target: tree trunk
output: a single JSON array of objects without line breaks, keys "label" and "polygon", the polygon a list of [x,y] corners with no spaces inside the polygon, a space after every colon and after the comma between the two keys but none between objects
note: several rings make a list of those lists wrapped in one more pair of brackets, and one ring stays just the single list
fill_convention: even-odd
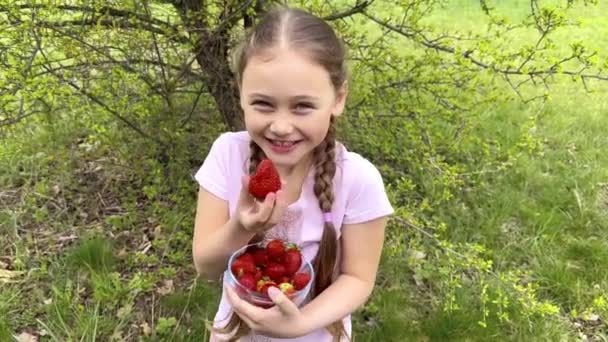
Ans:
[{"label": "tree trunk", "polygon": [[[222,22],[213,30],[209,27],[206,18],[206,6],[204,1],[198,0],[184,0],[174,3],[195,42],[193,48],[197,61],[206,77],[207,89],[214,99],[225,122],[231,130],[244,130],[243,116],[239,101],[238,90],[235,85],[234,78],[228,59],[229,38],[229,32],[232,22]],[[224,14],[231,11],[227,8]]]},{"label": "tree trunk", "polygon": [[224,37],[210,37],[211,39],[195,47],[196,59],[206,76],[207,88],[212,95],[225,122],[232,130],[240,130],[244,129],[244,125],[241,107],[240,107],[238,91],[235,85],[234,76],[230,68],[229,62],[227,58],[227,39]]}]

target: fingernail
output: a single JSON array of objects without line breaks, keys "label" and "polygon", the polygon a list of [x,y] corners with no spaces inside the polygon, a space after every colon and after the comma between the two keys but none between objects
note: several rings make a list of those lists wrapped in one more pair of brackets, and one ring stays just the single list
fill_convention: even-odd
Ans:
[{"label": "fingernail", "polygon": [[273,299],[281,292],[278,288],[273,286],[268,288],[268,294],[271,299]]}]

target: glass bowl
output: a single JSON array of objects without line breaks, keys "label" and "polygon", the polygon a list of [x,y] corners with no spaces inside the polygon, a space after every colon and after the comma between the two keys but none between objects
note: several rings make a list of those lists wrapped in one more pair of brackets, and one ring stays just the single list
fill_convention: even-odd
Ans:
[{"label": "glass bowl", "polygon": [[[298,245],[288,241],[274,239],[272,240],[265,240],[258,243],[245,245],[233,253],[229,259],[227,268],[224,275],[227,286],[235,290],[239,297],[256,306],[264,308],[269,308],[275,305],[266,293],[264,293],[262,288],[264,284],[273,280],[264,273],[269,267],[259,266],[256,262],[256,275],[254,275],[256,288],[254,289],[247,287],[239,281],[239,275],[232,272],[232,266],[237,259],[246,252],[250,254],[257,250],[266,250],[267,244],[271,241],[280,241],[286,246],[296,246]],[[283,292],[299,307],[305,300],[309,294],[315,279],[315,274],[312,264],[305,258],[300,249],[301,261],[300,267],[290,275],[286,275],[289,279],[292,286],[281,284],[287,282],[285,278],[280,281],[276,281],[272,284],[266,286],[277,285],[277,289],[283,287]],[[293,276],[299,273],[308,274],[309,280],[305,286],[298,290],[294,287]],[[281,263],[281,258],[274,258],[270,257],[270,261],[276,263]],[[248,271],[243,273],[252,273]]]}]

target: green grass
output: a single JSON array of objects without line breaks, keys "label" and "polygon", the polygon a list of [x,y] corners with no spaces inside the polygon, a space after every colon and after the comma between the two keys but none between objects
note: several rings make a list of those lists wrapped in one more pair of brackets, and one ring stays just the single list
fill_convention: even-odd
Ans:
[{"label": "green grass", "polygon": [[[483,162],[473,177],[483,185],[467,189],[446,205],[434,209],[435,217],[447,224],[446,239],[454,243],[479,243],[485,246],[497,272],[522,269],[538,287],[536,293],[538,298],[549,301],[559,308],[558,316],[528,317],[509,307],[511,320],[508,324],[490,316],[485,328],[476,323],[482,316],[479,289],[461,289],[456,291],[456,303],[461,309],[450,313],[437,310],[425,313],[424,299],[396,295],[389,290],[379,293],[370,306],[379,318],[372,330],[362,329],[362,340],[484,341],[491,340],[553,341],[579,339],[578,332],[599,340],[606,339],[606,327],[608,282],[608,233],[608,167],[608,157],[604,152],[608,146],[605,129],[608,125],[608,85],[592,81],[589,94],[581,85],[563,77],[554,81],[548,101],[522,104],[515,100],[478,108],[472,127],[473,136],[492,142],[490,157],[502,160],[512,157],[512,165],[504,171],[483,168]],[[563,29],[553,36],[559,43],[557,51],[569,53],[567,42],[580,39],[593,49],[608,46],[608,20],[605,2],[596,7],[575,6],[574,14],[582,20],[582,27]],[[427,20],[433,25],[483,33],[485,22],[478,9],[478,1],[450,1],[446,8]],[[499,13],[518,21],[528,13],[527,1],[495,1]],[[462,143],[465,150],[478,157],[482,151],[476,140]],[[396,272],[403,269],[403,260],[395,261],[396,267],[386,258],[382,265]],[[530,37],[518,31],[512,42],[517,45]],[[589,313],[601,315],[600,324],[585,320]],[[406,288],[401,291],[421,294],[416,288]],[[531,153],[524,153],[530,143]],[[608,52],[599,50],[604,58]],[[503,84],[505,93],[511,89]],[[535,141],[521,140],[527,136]]]}]

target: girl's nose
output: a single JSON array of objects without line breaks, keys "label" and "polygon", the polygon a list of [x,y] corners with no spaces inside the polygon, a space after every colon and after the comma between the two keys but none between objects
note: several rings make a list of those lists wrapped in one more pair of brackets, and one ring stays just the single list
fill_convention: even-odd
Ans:
[{"label": "girl's nose", "polygon": [[273,120],[270,126],[270,131],[274,134],[278,136],[282,136],[291,134],[293,130],[293,126],[290,121],[283,118],[275,118],[277,119]]}]

